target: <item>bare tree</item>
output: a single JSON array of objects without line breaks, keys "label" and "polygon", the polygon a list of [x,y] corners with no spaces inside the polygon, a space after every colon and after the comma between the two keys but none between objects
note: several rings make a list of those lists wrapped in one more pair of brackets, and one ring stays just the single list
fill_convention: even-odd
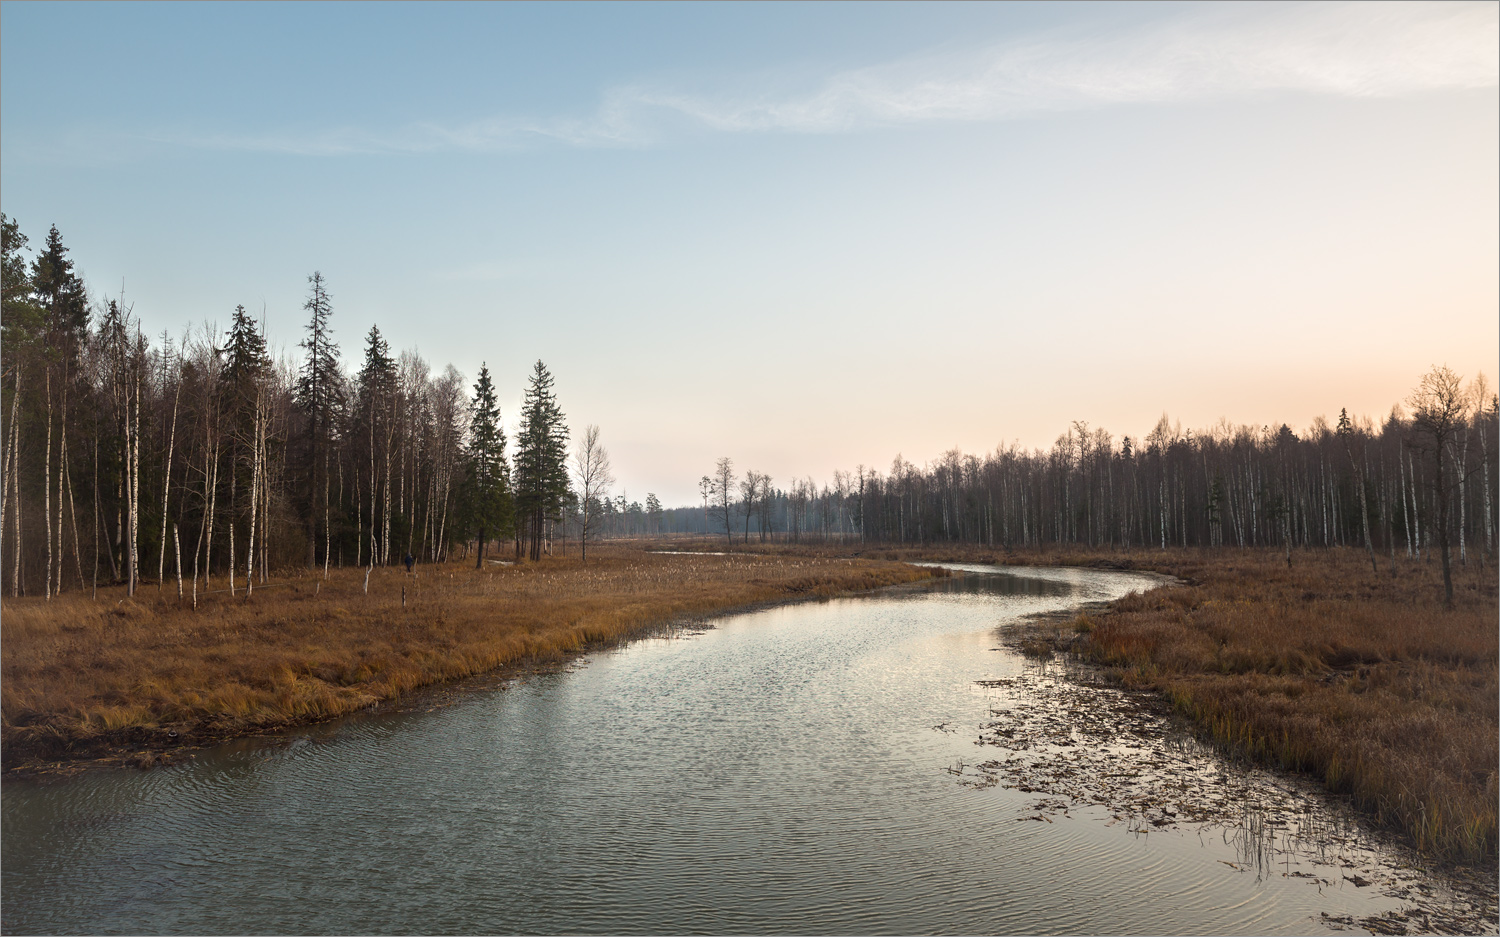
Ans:
[{"label": "bare tree", "polygon": [[1434,367],[1425,375],[1407,400],[1413,411],[1411,447],[1430,457],[1433,471],[1429,483],[1434,493],[1437,512],[1436,534],[1439,546],[1444,585],[1446,605],[1451,608],[1453,604],[1450,547],[1450,498],[1458,483],[1449,456],[1449,449],[1467,418],[1470,398],[1462,389],[1460,376],[1444,365]]},{"label": "bare tree", "polygon": [[701,477],[699,484],[699,489],[703,502],[703,521],[705,535],[708,531],[708,518],[709,500],[714,490],[714,482],[707,474]]},{"label": "bare tree", "polygon": [[1494,550],[1494,529],[1489,448],[1491,443],[1490,430],[1500,412],[1500,397],[1491,392],[1484,375],[1480,373],[1471,385],[1474,395],[1475,414],[1480,446],[1482,477],[1482,514],[1486,553],[1492,555]]},{"label": "bare tree", "polygon": [[717,461],[713,481],[714,510],[724,527],[727,542],[732,546],[733,494],[736,480],[732,460],[728,457],[722,457]]},{"label": "bare tree", "polygon": [[580,534],[582,559],[586,564],[586,551],[589,534],[597,518],[597,501],[606,495],[609,487],[615,480],[611,473],[610,459],[606,448],[599,443],[599,428],[592,424],[587,426],[573,457],[573,469],[579,485],[580,509]]},{"label": "bare tree", "polygon": [[[179,373],[176,380],[176,390],[174,397],[170,431],[163,474],[163,485],[158,580],[158,593],[161,589],[164,577],[166,541],[170,487],[172,475],[172,460],[175,447],[177,422],[181,393],[182,381]],[[167,370],[172,361],[171,346],[164,333],[162,366],[163,376],[162,390],[164,395],[167,384]],[[180,356],[178,362],[178,371],[181,372]]]},{"label": "bare tree", "polygon": [[765,542],[770,536],[774,506],[775,492],[772,486],[772,480],[769,475],[761,474],[758,481],[759,493],[758,509],[760,532],[760,541]]},{"label": "bare tree", "polygon": [[1359,512],[1364,542],[1372,567],[1372,572],[1378,575],[1378,565],[1374,553],[1368,519],[1368,506],[1363,465],[1363,453],[1360,459],[1356,459],[1350,441],[1353,434],[1353,427],[1345,409],[1341,409],[1337,431],[1355,474],[1359,504]]},{"label": "bare tree", "polygon": [[739,485],[739,489],[741,497],[741,510],[745,519],[744,534],[744,542],[748,545],[748,540],[750,520],[754,512],[757,499],[761,491],[761,474],[754,470],[749,470]]}]

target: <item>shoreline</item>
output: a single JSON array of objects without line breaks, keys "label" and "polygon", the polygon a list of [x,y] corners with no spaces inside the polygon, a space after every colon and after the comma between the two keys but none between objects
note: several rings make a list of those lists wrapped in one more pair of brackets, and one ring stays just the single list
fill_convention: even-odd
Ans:
[{"label": "shoreline", "polygon": [[[850,544],[802,545],[809,554],[996,566],[1036,565],[1125,570],[1171,576],[1177,581],[1081,615],[1060,613],[1017,642],[1034,641],[1035,656],[1069,651],[1101,667],[1118,686],[1153,693],[1224,753],[1305,776],[1337,796],[1347,795],[1370,821],[1400,835],[1414,849],[1462,866],[1498,867],[1497,806],[1500,802],[1500,655],[1493,619],[1499,607],[1493,561],[1479,555],[1454,569],[1455,607],[1444,609],[1442,583],[1435,562],[1403,557],[1372,572],[1364,551],[1350,547],[1293,550],[1291,567],[1279,548],[1070,548],[1012,549],[974,544]],[[798,544],[761,545],[765,553],[791,552]]]},{"label": "shoreline", "polygon": [[[689,591],[684,583],[656,584],[653,611],[604,636],[590,635],[542,655],[515,653],[497,665],[434,677],[336,713],[203,734],[175,746],[146,731],[104,743],[78,742],[70,758],[26,757],[9,747],[5,775],[67,772],[69,763],[146,766],[235,738],[268,737],[372,707],[396,706],[425,687],[447,688],[471,680],[559,668],[586,652],[686,622],[799,600],[857,594],[870,588],[830,588],[830,579],[770,582],[764,575],[890,566],[908,561],[1111,569],[1149,574],[1159,587],[1116,601],[1043,616],[1028,627],[1034,657],[1064,651],[1092,660],[1122,686],[1154,692],[1224,751],[1311,777],[1333,793],[1349,794],[1377,824],[1402,832],[1422,852],[1444,853],[1461,862],[1495,864],[1495,813],[1496,761],[1495,694],[1497,656],[1492,620],[1496,588],[1481,563],[1468,568],[1457,611],[1442,611],[1431,565],[1405,563],[1398,578],[1372,577],[1363,556],[1354,550],[1300,551],[1289,570],[1280,551],[1204,550],[1011,550],[964,545],[912,546],[869,544],[744,544],[731,556],[714,556],[721,543],[670,543],[680,551],[659,554],[660,542],[612,544],[615,554],[661,572],[744,565],[740,587],[760,592],[731,600],[672,602]],[[469,578],[499,581],[550,580],[560,569],[543,564]],[[932,567],[908,567],[907,583],[936,574]],[[1414,719],[1429,729],[1408,731]]]},{"label": "shoreline", "polygon": [[525,676],[562,672],[582,657],[642,640],[695,628],[710,627],[713,619],[795,604],[857,597],[894,589],[917,588],[948,575],[931,568],[882,563],[877,568],[907,568],[903,578],[870,587],[855,575],[842,587],[830,589],[826,586],[725,604],[672,612],[661,618],[644,617],[627,629],[574,646],[512,658],[494,667],[454,676],[442,676],[420,682],[355,709],[219,733],[200,725],[181,731],[165,727],[134,728],[66,742],[67,758],[43,757],[29,745],[6,745],[0,780],[29,780],[72,777],[89,771],[126,768],[147,769],[190,761],[200,752],[238,741],[264,740],[268,745],[306,728],[370,714],[414,711],[450,705],[472,694],[496,690]]}]

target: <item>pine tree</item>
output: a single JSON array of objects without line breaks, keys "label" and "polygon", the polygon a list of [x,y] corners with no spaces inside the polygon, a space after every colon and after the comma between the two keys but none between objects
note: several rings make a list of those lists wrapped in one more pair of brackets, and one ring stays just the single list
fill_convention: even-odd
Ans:
[{"label": "pine tree", "polygon": [[299,345],[308,353],[295,386],[295,400],[306,419],[306,434],[302,452],[302,476],[307,482],[303,503],[307,506],[308,566],[315,566],[317,546],[316,527],[320,521],[324,526],[325,567],[327,563],[326,546],[330,542],[328,497],[329,481],[329,464],[333,419],[342,402],[342,375],[339,362],[339,349],[332,339],[329,323],[331,304],[321,273],[316,271],[308,279],[312,292],[303,308],[311,314],[306,326],[307,336]]},{"label": "pine tree", "polygon": [[478,545],[475,568],[482,567],[486,542],[491,538],[507,536],[513,531],[514,510],[509,484],[509,471],[505,454],[506,440],[500,421],[500,413],[491,379],[486,366],[482,366],[474,390],[474,396],[471,406],[470,435],[466,460],[467,475],[461,493],[462,510],[471,529],[477,529]]},{"label": "pine tree", "polygon": [[552,389],[553,378],[542,362],[537,360],[524,397],[516,460],[516,509],[528,543],[529,559],[539,561],[547,524],[561,519],[564,507],[572,498],[566,466],[568,430]]},{"label": "pine tree", "polygon": [[365,488],[365,504],[357,508],[369,522],[370,565],[387,559],[389,537],[380,537],[387,525],[378,525],[375,519],[380,508],[386,502],[380,497],[381,483],[380,472],[384,468],[384,491],[389,492],[389,446],[392,429],[392,405],[396,387],[396,367],[378,327],[372,326],[367,336],[364,361],[358,377],[359,388],[358,425],[355,435],[358,444],[367,444],[368,474]]}]

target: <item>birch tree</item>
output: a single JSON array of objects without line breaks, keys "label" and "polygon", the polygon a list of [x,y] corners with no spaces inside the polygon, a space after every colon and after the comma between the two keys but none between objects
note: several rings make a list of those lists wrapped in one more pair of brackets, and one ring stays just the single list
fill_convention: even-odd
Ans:
[{"label": "birch tree", "polygon": [[1413,411],[1411,446],[1426,456],[1431,466],[1430,486],[1437,513],[1436,535],[1439,547],[1446,605],[1453,607],[1453,593],[1450,549],[1451,533],[1451,498],[1460,481],[1452,461],[1450,448],[1467,418],[1469,399],[1463,390],[1461,378],[1445,365],[1433,367],[1421,380],[1407,400]]},{"label": "birch tree", "polygon": [[723,526],[726,536],[726,542],[732,549],[733,500],[736,481],[732,460],[726,456],[717,461],[713,478],[713,492],[715,512]]},{"label": "birch tree", "polygon": [[607,450],[599,441],[599,429],[597,425],[590,424],[586,428],[574,452],[573,461],[573,472],[578,485],[579,503],[579,524],[582,562],[587,563],[586,553],[589,536],[597,521],[600,499],[607,497],[608,489],[616,481],[611,472],[610,459]]}]

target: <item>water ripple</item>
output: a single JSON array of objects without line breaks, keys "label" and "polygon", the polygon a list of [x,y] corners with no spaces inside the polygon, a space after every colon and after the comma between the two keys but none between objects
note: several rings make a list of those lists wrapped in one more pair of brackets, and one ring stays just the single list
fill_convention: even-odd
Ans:
[{"label": "water ripple", "polygon": [[431,713],[374,715],[313,729],[280,744],[243,743],[208,752],[192,763],[146,772],[100,772],[61,782],[9,782],[3,788],[4,932],[728,933],[1307,932],[1321,909],[1370,914],[1366,894],[1322,895],[1304,883],[1235,874],[1219,861],[1236,855],[1232,845],[1169,832],[1132,836],[1093,808],[1029,822],[1026,796],[1006,788],[966,789],[951,769],[981,760],[974,741],[991,715],[974,681],[1016,674],[1025,662],[995,647],[995,627],[1024,614],[1123,594],[1148,584],[1132,574],[1081,570],[985,572],[925,592],[794,606],[728,618],[695,637],[644,641],[594,658],[572,673],[542,676]]}]

